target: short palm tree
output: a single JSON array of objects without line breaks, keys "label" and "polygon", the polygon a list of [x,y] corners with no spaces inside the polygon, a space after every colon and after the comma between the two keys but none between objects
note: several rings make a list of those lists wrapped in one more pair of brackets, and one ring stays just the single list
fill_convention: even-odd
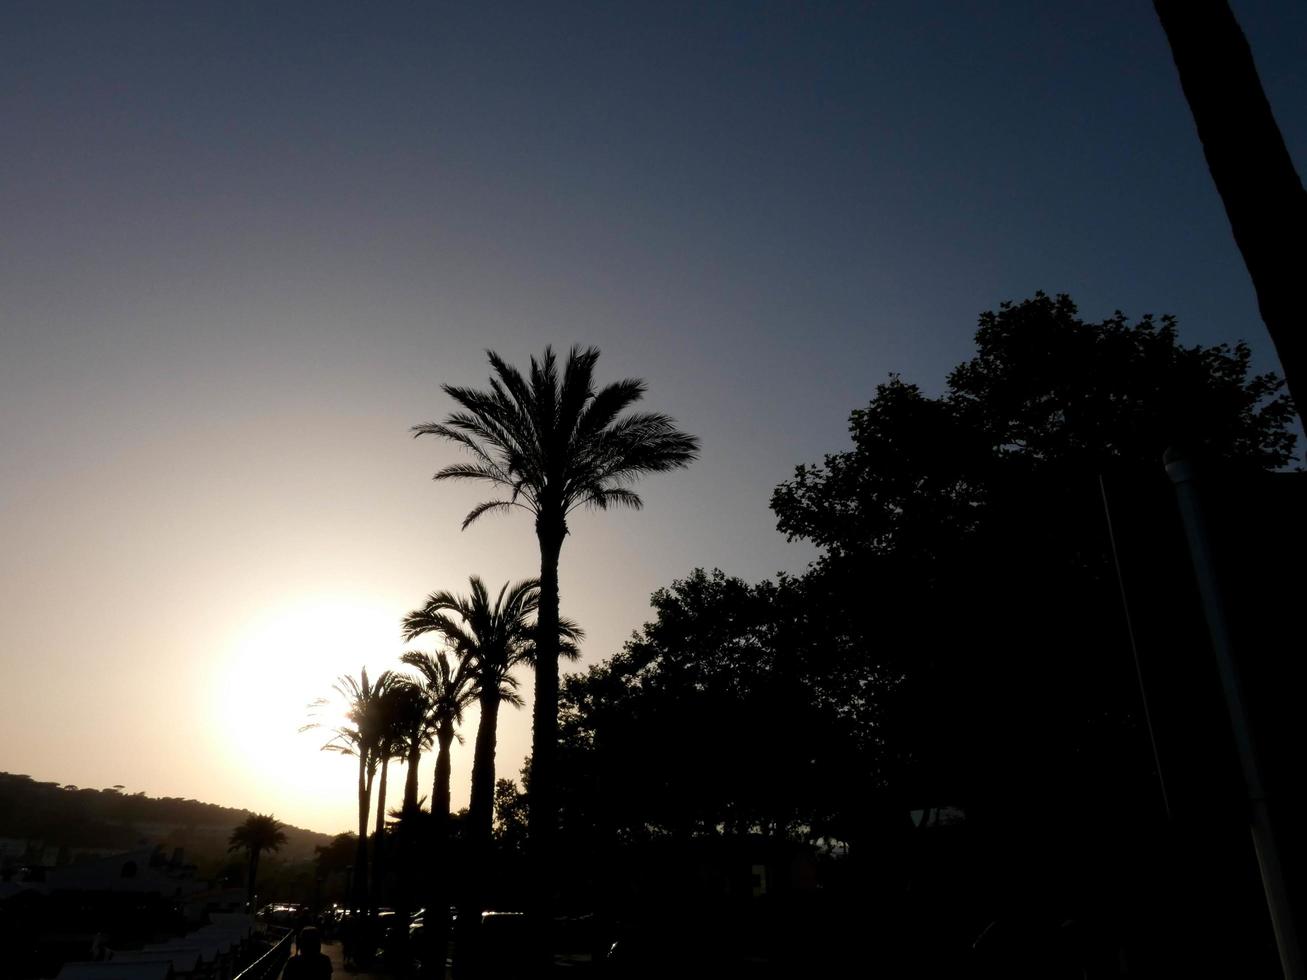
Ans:
[{"label": "short palm tree", "polygon": [[403,801],[399,813],[407,814],[418,810],[418,772],[422,752],[432,746],[436,727],[431,715],[431,703],[422,680],[405,675],[396,675],[395,683],[394,723],[400,744],[400,756],[405,760],[406,772]]},{"label": "short palm tree", "polygon": [[[451,746],[456,734],[456,727],[462,720],[463,710],[477,699],[477,692],[464,662],[460,659],[454,666],[445,652],[429,653],[410,651],[401,656],[401,661],[418,672],[427,710],[427,721],[436,738],[437,754],[431,804],[431,811],[442,829],[448,820],[450,805]],[[413,783],[413,808],[416,809],[416,770],[411,765],[409,775]],[[410,804],[406,787],[406,810]]]},{"label": "short palm tree", "polygon": [[374,752],[379,765],[380,778],[376,788],[376,802],[372,867],[374,904],[382,905],[386,871],[386,808],[389,762],[395,759],[407,759],[415,736],[420,745],[426,730],[424,714],[425,704],[420,692],[401,675],[390,674],[387,686],[375,703],[377,734]]},{"label": "short palm tree", "polygon": [[[465,833],[474,867],[481,866],[465,879],[460,921],[466,931],[478,920],[483,878],[487,871],[492,834],[498,711],[503,702],[521,706],[513,671],[517,665],[534,663],[536,629],[531,619],[538,610],[540,591],[536,579],[504,585],[493,602],[483,581],[475,575],[470,578],[470,595],[464,598],[445,591],[430,594],[422,607],[406,616],[402,624],[406,641],[433,632],[451,644],[481,709],[474,747],[471,794]],[[573,623],[560,621],[554,638],[563,655],[577,656],[575,642],[583,634]],[[465,932],[463,941],[456,944],[456,976],[464,973],[472,936]],[[444,807],[448,807],[448,791],[446,786]]]},{"label": "short palm tree", "polygon": [[[470,595],[465,597],[442,591],[430,594],[422,607],[407,615],[403,622],[405,640],[434,632],[450,643],[459,657],[479,704],[481,713],[474,748],[468,827],[474,848],[488,846],[492,831],[497,718],[500,705],[506,702],[519,707],[523,702],[516,692],[517,681],[512,672],[520,664],[534,664],[536,630],[532,618],[538,610],[540,591],[535,579],[504,585],[493,603],[484,582],[477,576],[470,576]],[[563,620],[556,628],[555,645],[571,656],[576,656],[575,642],[583,635],[576,625]]]},{"label": "short palm tree", "polygon": [[[381,754],[382,714],[382,699],[393,683],[393,675],[386,671],[370,684],[367,669],[362,668],[359,680],[347,675],[340,676],[333,688],[346,707],[345,723],[331,730],[332,736],[321,749],[355,757],[358,761],[357,793],[358,797],[358,841],[353,884],[355,908],[364,908],[368,892],[367,859],[368,821],[372,789]],[[309,705],[313,712],[329,704],[328,699],[317,699]],[[319,728],[317,721],[302,726],[301,731]]]},{"label": "short palm tree", "polygon": [[234,829],[229,839],[229,852],[245,851],[248,855],[247,900],[250,911],[254,911],[258,868],[261,854],[265,852],[275,853],[288,841],[282,824],[271,815],[252,814],[240,825]]},{"label": "short palm tree", "polygon": [[699,440],[679,430],[668,415],[627,411],[647,390],[643,380],[627,379],[597,388],[593,377],[599,350],[572,348],[560,373],[556,354],[548,346],[539,360],[532,358],[528,377],[492,351],[488,355],[493,372],[487,391],[448,385],[442,388],[461,407],[442,422],[417,425],[413,431],[450,440],[469,452],[472,460],[440,469],[434,479],[466,479],[490,483],[504,495],[477,505],[464,519],[463,528],[488,511],[521,508],[532,514],[540,552],[540,590],[536,663],[529,828],[538,895],[543,895],[549,879],[548,858],[557,821],[553,771],[557,737],[559,630],[558,565],[570,513],[581,506],[605,511],[609,506],[641,507],[642,500],[630,487],[639,477],[686,466],[698,456]]}]

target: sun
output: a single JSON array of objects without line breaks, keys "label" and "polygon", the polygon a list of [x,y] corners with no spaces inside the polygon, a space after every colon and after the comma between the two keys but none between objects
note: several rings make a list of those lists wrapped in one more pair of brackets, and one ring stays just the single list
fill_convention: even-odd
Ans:
[{"label": "sun", "polygon": [[[344,721],[342,705],[332,687],[341,674],[357,675],[364,666],[373,675],[395,667],[402,647],[396,606],[380,601],[362,601],[356,598],[314,597],[270,609],[239,624],[227,645],[227,656],[218,659],[212,676],[210,714],[226,765],[251,794],[247,806],[275,806],[289,819],[297,812],[303,821],[318,813],[334,823],[349,812],[350,766],[340,756],[320,751],[332,728]],[[327,705],[310,710],[310,702],[326,697]],[[300,730],[312,721],[321,727],[308,731]]]}]

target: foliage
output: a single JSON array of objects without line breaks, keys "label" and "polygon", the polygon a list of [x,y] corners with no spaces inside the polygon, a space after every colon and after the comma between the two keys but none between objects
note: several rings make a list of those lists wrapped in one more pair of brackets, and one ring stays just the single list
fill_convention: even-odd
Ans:
[{"label": "foliage", "polygon": [[520,507],[533,514],[540,553],[540,591],[533,719],[532,756],[536,779],[531,833],[538,859],[535,884],[538,900],[546,902],[551,875],[548,866],[556,824],[555,778],[560,640],[558,566],[569,514],[576,508],[641,507],[642,501],[631,485],[642,476],[686,466],[698,455],[698,439],[679,430],[667,415],[626,411],[645,394],[644,382],[629,378],[598,388],[593,378],[599,350],[571,348],[560,376],[556,355],[548,346],[539,360],[532,357],[529,378],[491,351],[488,356],[493,370],[489,391],[446,385],[442,388],[461,407],[442,422],[418,425],[414,432],[448,439],[471,454],[472,461],[446,466],[434,474],[436,479],[471,479],[488,483],[505,495],[479,504],[464,518],[464,528],[485,512]]},{"label": "foliage", "polygon": [[[476,575],[470,577],[470,594],[464,597],[443,590],[429,595],[423,607],[408,614],[403,622],[405,640],[435,632],[452,645],[482,709],[474,750],[469,822],[473,846],[488,847],[492,832],[497,712],[502,703],[522,705],[513,669],[520,664],[534,662],[537,646],[537,633],[533,619],[539,607],[540,589],[536,579],[504,584],[493,602],[483,581]],[[575,643],[583,634],[576,625],[566,620],[559,622],[555,643],[574,658],[577,654]]]},{"label": "foliage", "polygon": [[334,872],[343,872],[352,865],[357,847],[357,836],[350,831],[333,836],[328,844],[315,846],[317,868],[319,876],[323,877]]},{"label": "foliage", "polygon": [[782,533],[818,544],[822,553],[807,578],[808,589],[847,631],[843,641],[853,659],[900,679],[880,711],[888,779],[916,802],[969,802],[974,811],[1006,807],[1037,784],[1045,806],[1082,811],[1110,798],[1124,811],[1156,796],[1140,725],[1138,698],[1104,526],[1098,476],[1127,472],[1142,487],[1161,479],[1161,457],[1167,446],[1179,446],[1228,470],[1280,468],[1293,462],[1292,408],[1275,375],[1252,375],[1247,346],[1184,347],[1171,317],[1130,322],[1120,313],[1098,324],[1083,322],[1070,298],[1040,295],[981,316],[975,357],[951,372],[945,393],[935,398],[896,377],[878,387],[870,405],[851,414],[852,449],[799,468],[771,499]]},{"label": "foliage", "polygon": [[288,841],[282,824],[271,815],[252,814],[241,824],[233,830],[229,839],[229,852],[243,851],[249,853],[276,852]]},{"label": "foliage", "polygon": [[[447,591],[434,592],[427,597],[422,607],[407,614],[403,621],[403,636],[407,641],[433,632],[450,643],[460,661],[460,670],[478,693],[496,689],[500,700],[519,706],[523,703],[516,693],[517,681],[512,669],[521,664],[534,665],[536,649],[535,623],[533,617],[538,610],[540,595],[538,579],[504,584],[493,603],[483,580],[474,575],[469,578],[470,592],[466,598]],[[569,621],[560,623],[560,652],[574,660],[579,654],[575,644],[584,635],[579,627]]]},{"label": "foliage", "polygon": [[1037,786],[1041,807],[1058,812],[1138,814],[1156,798],[1106,537],[1097,477],[1106,470],[1141,470],[1160,480],[1162,451],[1177,443],[1230,467],[1263,470],[1285,466],[1294,458],[1290,407],[1277,377],[1251,374],[1247,346],[1184,347],[1171,317],[1084,323],[1069,298],[1040,295],[981,316],[976,356],[952,372],[940,397],[893,377],[851,419],[852,449],[800,468],[772,497],[781,531],[819,545],[821,555],[805,575],[753,584],[701,570],[652,596],[656,616],[612,658],[563,684],[560,744],[562,822],[572,842],[761,832],[854,840],[915,808],[965,804],[976,819],[1007,812]]},{"label": "foliage", "polygon": [[495,817],[494,834],[496,842],[505,851],[515,853],[524,853],[526,843],[529,802],[527,794],[519,789],[513,779],[499,778],[495,782],[494,803]]},{"label": "foliage", "polygon": [[[331,737],[322,745],[323,750],[355,757],[360,760],[360,768],[370,776],[374,773],[381,760],[385,730],[385,698],[395,678],[389,671],[382,672],[374,682],[369,680],[367,670],[363,667],[358,680],[349,675],[341,675],[332,687],[345,708],[345,723],[329,730]],[[319,698],[309,705],[311,716],[329,704],[328,699]],[[319,722],[311,721],[300,728],[302,732],[320,728]]]},{"label": "foliage", "polygon": [[[67,786],[52,782],[39,782],[25,775],[0,772],[0,838],[39,842],[48,849],[83,848],[96,851],[132,848],[147,831],[168,849],[184,848],[189,859],[210,863],[224,859],[231,827],[252,816],[250,811],[180,798],[154,798],[141,793],[126,793]],[[294,861],[311,856],[315,846],[329,839],[325,835],[291,826],[283,828],[289,839],[284,852]]]},{"label": "foliage", "polygon": [[813,836],[826,830],[851,776],[870,774],[873,746],[858,735],[865,693],[841,686],[820,612],[810,616],[802,582],[787,577],[752,585],[718,571],[699,570],[652,595],[656,615],[614,657],[563,684],[559,767],[564,774],[561,816],[565,835],[625,842],[646,837],[760,833]]},{"label": "foliage", "polygon": [[936,399],[896,377],[878,387],[870,404],[850,415],[853,450],[827,455],[822,466],[801,465],[771,498],[779,529],[790,539],[808,539],[835,558],[850,552],[892,553],[930,559],[942,542],[975,529],[979,511],[1000,489],[1034,477],[1081,478],[1121,464],[1157,467],[1167,446],[1180,446],[1218,462],[1258,469],[1282,468],[1294,459],[1293,409],[1280,379],[1271,374],[1249,376],[1251,352],[1246,344],[1188,347],[1179,344],[1175,318],[1146,316],[1132,325],[1121,312],[1098,324],[1082,321],[1069,297],[1038,295],[982,315],[976,337],[977,355],[950,373],[946,393]]},{"label": "foliage", "polygon": [[629,486],[638,477],[686,465],[697,456],[698,440],[678,430],[669,416],[652,413],[621,414],[646,392],[643,381],[628,378],[596,390],[592,373],[600,353],[595,348],[571,349],[560,379],[556,356],[548,346],[539,360],[533,357],[528,378],[492,351],[487,354],[496,376],[489,379],[489,392],[443,384],[442,389],[462,407],[443,422],[417,425],[414,433],[434,435],[453,441],[471,454],[473,462],[447,465],[435,474],[435,479],[470,479],[486,482],[505,491],[507,498],[479,504],[464,520],[464,528],[488,511],[521,507],[540,519],[563,518],[577,507],[641,506],[641,499]]}]

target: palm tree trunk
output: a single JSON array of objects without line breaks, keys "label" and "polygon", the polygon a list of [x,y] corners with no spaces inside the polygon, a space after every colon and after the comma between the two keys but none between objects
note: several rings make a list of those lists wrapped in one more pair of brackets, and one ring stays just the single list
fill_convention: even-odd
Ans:
[{"label": "palm tree trunk", "polygon": [[374,837],[373,870],[373,906],[378,907],[384,904],[385,844],[385,805],[387,793],[387,780],[389,756],[383,755],[380,768],[381,776],[378,792]]},{"label": "palm tree trunk", "polygon": [[247,886],[247,904],[251,915],[257,911],[254,907],[256,895],[256,884],[260,852],[258,848],[251,848],[249,854],[249,862]]},{"label": "palm tree trunk", "polygon": [[459,913],[455,954],[455,977],[465,977],[475,970],[475,927],[479,924],[484,892],[482,882],[492,874],[490,845],[493,814],[497,717],[500,703],[498,683],[484,685],[480,697],[480,716],[474,749],[471,789],[465,839],[468,867],[472,871],[466,877]]},{"label": "palm tree trunk", "polygon": [[406,817],[410,818],[418,811],[418,770],[420,763],[422,744],[421,738],[416,736],[411,741],[409,746],[406,764],[406,775],[402,810]]},{"label": "palm tree trunk", "polygon": [[436,820],[437,826],[442,832],[447,824],[450,810],[451,754],[450,750],[454,734],[453,720],[446,718],[441,720],[437,733],[438,750],[435,771],[431,807],[431,811]]},{"label": "palm tree trunk", "polygon": [[543,514],[537,520],[537,534],[541,555],[540,594],[537,618],[536,657],[530,795],[528,830],[532,903],[541,923],[550,922],[553,875],[552,861],[557,825],[555,767],[559,681],[559,634],[560,603],[558,573],[561,550],[567,526],[560,514],[547,521]]},{"label": "palm tree trunk", "polygon": [[498,689],[497,685],[481,692],[480,703],[481,716],[475,742],[468,821],[471,838],[477,851],[485,851],[491,838],[495,773],[495,759],[497,739],[497,717],[500,704]]},{"label": "palm tree trunk", "polygon": [[360,752],[358,782],[358,835],[353,882],[353,899],[356,912],[363,910],[366,903],[367,887],[367,841],[368,837],[367,828],[370,806],[370,779],[367,775],[367,752]]},{"label": "palm tree trunk", "polygon": [[[451,746],[454,736],[454,726],[451,718],[442,718],[436,732],[438,749],[431,802],[433,837],[428,853],[431,863],[427,875],[429,900],[425,920],[429,948],[423,962],[425,976],[444,978],[450,926],[449,908],[452,897],[448,882],[451,869],[446,848],[448,837],[450,806],[451,760]],[[460,971],[464,968],[461,960]]]},{"label": "palm tree trunk", "polygon": [[1191,109],[1212,178],[1225,208],[1237,244],[1255,288],[1260,312],[1279,356],[1287,384],[1301,418],[1307,410],[1307,332],[1302,311],[1301,285],[1307,272],[1307,197],[1261,85],[1249,46],[1227,3],[1210,0],[1154,0],[1154,6],[1169,41],[1185,97]]}]

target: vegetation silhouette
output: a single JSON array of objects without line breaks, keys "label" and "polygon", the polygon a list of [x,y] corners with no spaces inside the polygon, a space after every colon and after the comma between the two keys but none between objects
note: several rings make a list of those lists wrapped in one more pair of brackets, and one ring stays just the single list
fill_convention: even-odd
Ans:
[{"label": "vegetation silhouette", "polygon": [[[1210,788],[1166,815],[1142,711],[1100,499],[1102,474],[1162,482],[1161,452],[1180,441],[1228,473],[1267,473],[1296,460],[1292,405],[1275,375],[1251,373],[1247,346],[1187,347],[1171,317],[1083,321],[1069,297],[1038,295],[981,316],[976,356],[956,369],[939,397],[893,377],[851,418],[852,448],[800,468],[772,496],[779,528],[821,549],[808,573],[756,584],[698,570],[652,597],[656,616],[614,657],[563,683],[560,718],[560,849],[569,856],[577,901],[589,890],[599,907],[630,907],[631,878],[647,853],[652,875],[695,847],[739,847],[759,862],[768,842],[816,849],[838,841],[843,859],[821,871],[840,899],[822,913],[828,932],[860,935],[886,969],[948,970],[990,959],[998,973],[1049,975],[1058,964],[1124,957],[1146,973],[1180,962],[1261,975],[1269,946],[1250,853],[1233,815],[1238,800],[1219,739],[1187,738]],[[1203,640],[1171,625],[1172,642],[1192,643],[1178,683],[1200,686]],[[1167,608],[1181,609],[1186,583],[1176,576],[1148,582],[1154,597],[1178,593]],[[1203,731],[1225,724],[1206,700],[1189,718]],[[522,795],[502,789],[506,840]],[[639,916],[658,916],[656,904],[638,904]]]},{"label": "vegetation silhouette", "polygon": [[406,851],[404,885],[409,905],[415,905],[420,898],[425,904],[423,939],[425,947],[419,957],[431,975],[442,973],[448,934],[450,897],[448,881],[454,869],[448,847],[450,812],[451,749],[454,738],[462,739],[455,729],[462,721],[464,708],[476,701],[477,694],[464,659],[451,660],[445,652],[430,653],[409,650],[400,657],[402,663],[416,670],[419,678],[405,682],[421,692],[425,710],[426,748],[431,746],[433,738],[437,748],[429,820],[424,825],[416,794],[419,754],[409,756],[405,801],[397,833]]},{"label": "vegetation silhouette", "polygon": [[[492,835],[498,712],[501,704],[523,705],[512,670],[522,664],[534,665],[537,639],[535,617],[539,610],[540,588],[536,579],[504,584],[493,601],[482,579],[471,575],[467,597],[440,590],[428,596],[423,606],[404,617],[403,634],[406,641],[435,632],[451,645],[476,697],[481,712],[474,747],[470,803],[465,837],[473,863],[484,866],[488,859]],[[575,644],[583,632],[569,620],[559,619],[556,626],[555,649],[570,660],[579,655]],[[480,912],[480,893],[472,876],[463,903],[465,923],[475,922]],[[468,944],[465,940],[458,948],[466,951]]]},{"label": "vegetation silhouette", "polygon": [[288,840],[282,824],[271,815],[253,814],[233,831],[229,840],[229,852],[245,851],[248,857],[247,894],[247,904],[251,911],[255,910],[257,876],[261,855],[265,852],[276,853]]},{"label": "vegetation silhouette", "polygon": [[386,802],[388,794],[388,771],[390,760],[396,759],[410,763],[405,785],[405,807],[411,804],[416,807],[416,767],[422,746],[430,743],[426,699],[420,687],[402,675],[392,674],[376,705],[378,733],[377,738],[377,752],[380,762],[380,776],[378,784],[373,838],[372,899],[374,907],[383,906],[387,867]]},{"label": "vegetation silhouette", "polygon": [[[369,901],[368,825],[372,789],[382,753],[383,723],[382,709],[384,696],[393,684],[393,675],[387,670],[370,683],[366,668],[362,668],[358,680],[348,675],[340,676],[333,688],[345,707],[345,723],[332,729],[332,736],[321,749],[357,758],[358,839],[353,876],[353,903],[356,910],[367,909]],[[331,702],[324,698],[310,703],[311,712],[321,710]],[[320,728],[319,722],[311,722],[301,727],[301,732]]]},{"label": "vegetation silhouette", "polygon": [[[582,631],[558,613],[555,579],[551,641],[541,633],[550,591],[537,579],[506,583],[494,594],[474,575],[466,595],[437,590],[401,621],[405,642],[433,634],[446,649],[402,655],[411,674],[341,676],[334,687],[346,718],[324,747],[357,758],[358,831],[319,849],[322,876],[352,866],[355,908],[427,903],[424,966],[437,975],[443,963],[451,897],[460,905],[457,973],[479,971],[479,913],[485,908],[542,908],[537,806],[550,808],[557,910],[589,910],[583,942],[596,951],[619,942],[613,969],[676,969],[688,975],[737,972],[760,960],[779,973],[821,970],[858,951],[885,972],[1053,975],[1057,969],[1104,970],[1111,960],[1145,976],[1171,966],[1261,975],[1269,947],[1246,842],[1236,842],[1238,793],[1201,668],[1195,630],[1173,630],[1171,668],[1194,695],[1187,714],[1161,699],[1158,716],[1174,727],[1150,746],[1140,691],[1154,665],[1133,663],[1100,486],[1157,486],[1162,450],[1177,443],[1227,474],[1269,474],[1297,462],[1293,406],[1280,377],[1254,373],[1247,345],[1184,346],[1172,317],[1083,319],[1069,297],[1040,294],[980,315],[975,356],[954,368],[938,395],[893,375],[850,418],[851,447],[798,468],[771,496],[779,531],[819,549],[807,571],[754,583],[698,568],[652,595],[652,618],[610,657],[560,681],[550,763],[529,757],[518,784],[496,776],[497,722],[502,703],[520,705],[515,668],[575,657]],[[571,508],[638,503],[629,482],[641,474],[688,464],[698,445],[664,417],[624,414],[644,388],[638,381],[594,389],[594,351],[573,351],[562,368],[549,350],[524,377],[493,356],[490,393],[447,388],[465,410],[418,431],[456,440],[477,458],[437,476],[488,479],[508,492],[468,515],[520,505],[535,514],[542,559],[556,567]],[[468,811],[450,814],[451,750],[466,707],[479,704]],[[1168,610],[1184,610],[1186,584],[1165,570],[1147,584]],[[426,749],[437,752],[429,812],[418,797],[417,768]],[[403,804],[387,813],[389,760],[407,765]],[[1159,766],[1172,765],[1174,792],[1164,807]],[[1179,741],[1193,760],[1173,766]]]},{"label": "vegetation silhouette", "polygon": [[699,440],[677,429],[672,419],[664,414],[627,412],[647,390],[643,381],[629,378],[597,388],[593,372],[600,353],[596,348],[571,348],[560,375],[557,355],[548,346],[539,360],[533,357],[526,377],[493,351],[487,353],[493,372],[487,391],[447,384],[441,387],[461,407],[442,422],[414,426],[415,435],[433,435],[454,442],[472,455],[472,461],[443,467],[434,478],[485,481],[508,496],[480,503],[464,518],[464,529],[485,512],[523,508],[533,515],[540,554],[539,603],[532,746],[533,792],[530,820],[537,912],[546,917],[552,878],[550,865],[556,821],[554,757],[557,738],[560,625],[558,567],[569,515],[579,506],[605,510],[612,506],[639,508],[643,501],[630,485],[642,476],[686,466],[698,456]]}]

